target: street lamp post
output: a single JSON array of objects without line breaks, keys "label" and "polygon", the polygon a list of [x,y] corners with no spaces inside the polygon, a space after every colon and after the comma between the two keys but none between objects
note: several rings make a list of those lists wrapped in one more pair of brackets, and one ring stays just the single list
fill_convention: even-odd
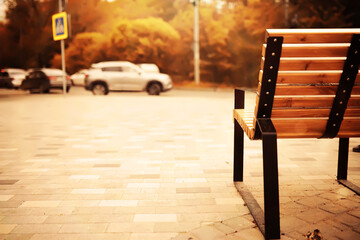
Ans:
[{"label": "street lamp post", "polygon": [[284,13],[285,17],[285,27],[289,27],[289,0],[285,0],[285,15]]}]

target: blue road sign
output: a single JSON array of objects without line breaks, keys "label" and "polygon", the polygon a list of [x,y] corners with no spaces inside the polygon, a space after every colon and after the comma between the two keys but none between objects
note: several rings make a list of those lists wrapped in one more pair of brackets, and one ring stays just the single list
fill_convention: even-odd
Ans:
[{"label": "blue road sign", "polygon": [[56,30],[56,34],[57,36],[65,34],[64,33],[64,22],[62,17],[60,18],[56,18],[55,20]]},{"label": "blue road sign", "polygon": [[69,38],[68,37],[68,29],[67,16],[66,12],[60,12],[62,13],[54,14],[52,17],[53,33],[53,37],[55,41],[65,39]]}]

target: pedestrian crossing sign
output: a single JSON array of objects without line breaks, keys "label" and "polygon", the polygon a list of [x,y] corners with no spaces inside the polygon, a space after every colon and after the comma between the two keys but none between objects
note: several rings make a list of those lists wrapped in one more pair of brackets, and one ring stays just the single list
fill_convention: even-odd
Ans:
[{"label": "pedestrian crossing sign", "polygon": [[53,36],[53,38],[55,41],[65,39],[69,38],[68,37],[68,29],[67,16],[66,12],[63,12],[55,14],[52,17]]}]

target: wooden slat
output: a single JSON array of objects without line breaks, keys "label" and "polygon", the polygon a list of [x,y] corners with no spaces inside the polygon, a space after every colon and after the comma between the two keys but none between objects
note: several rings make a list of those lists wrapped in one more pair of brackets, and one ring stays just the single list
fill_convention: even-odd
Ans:
[{"label": "wooden slat", "polygon": [[[281,118],[272,118],[273,123],[277,133],[277,138],[318,138],[322,136],[326,126],[327,122],[327,118],[304,118],[300,119],[296,118],[287,119]],[[345,118],[343,119],[338,135],[338,136],[355,137],[360,137],[360,118],[349,119]]]},{"label": "wooden slat", "polygon": [[[328,117],[330,113],[331,109],[330,108],[324,109],[293,109],[284,108],[280,109],[273,109],[272,112],[271,117],[274,118],[321,118]],[[347,108],[345,112],[344,117],[359,117],[360,115],[360,105],[359,108],[353,108],[355,109]]]},{"label": "wooden slat", "polygon": [[[327,117],[317,118],[301,118],[297,117],[287,118],[278,118],[272,115],[272,120],[276,130],[278,138],[318,138],[322,136],[325,129],[328,118]],[[340,129],[338,136],[345,137],[360,137],[360,117],[349,117],[351,118],[345,116]],[[250,120],[253,115],[252,113],[246,112],[242,109],[234,109],[234,119],[239,122],[239,123],[248,137],[253,140],[255,133],[254,126]]]},{"label": "wooden slat", "polygon": [[[277,97],[275,96],[273,105],[273,109],[280,108],[331,108],[333,103],[334,97],[306,97],[306,98],[298,96],[296,97]],[[360,104],[360,96],[352,96],[349,100],[347,107],[350,108],[359,108]]]},{"label": "wooden slat", "polygon": [[[348,49],[350,45],[351,44],[343,43],[345,44],[337,43],[333,43],[331,44],[283,44],[282,47],[281,57],[346,57]],[[262,53],[263,58],[265,55],[266,48],[266,44],[263,44]]]},{"label": "wooden slat", "polygon": [[[277,83],[290,84],[323,84],[338,83],[340,79],[342,72],[343,71],[280,71],[279,70],[278,75]],[[360,84],[360,71],[356,78],[355,83],[356,84]],[[262,79],[263,71],[260,71],[259,76],[259,80],[261,83]]]},{"label": "wooden slat", "polygon": [[356,33],[360,35],[360,29],[358,28],[329,29],[323,28],[321,29],[267,29],[266,33],[266,37],[283,36],[284,38],[284,43],[346,43],[351,41],[352,35]]},{"label": "wooden slat", "polygon": [[[319,85],[309,86],[311,85],[287,85],[277,84],[275,92],[275,96],[288,96],[299,95],[303,96],[316,95],[327,95],[334,96],[336,93],[338,86],[338,85],[329,86]],[[360,86],[354,86],[352,90],[352,95],[360,95]],[[258,82],[258,90],[257,90],[260,94],[261,90],[261,87],[262,83]]]},{"label": "wooden slat", "polygon": [[[279,71],[290,71],[323,70],[327,70],[325,71],[332,70],[343,70],[344,63],[346,58],[342,57],[336,58],[320,58],[314,57],[312,58],[281,58],[280,60]],[[262,58],[261,69],[263,69],[264,59],[265,58]]]},{"label": "wooden slat", "polygon": [[[302,86],[278,85],[276,86],[275,95],[278,96],[299,95],[335,95],[337,90],[338,86]],[[360,95],[360,86],[354,86],[352,90],[352,94],[356,95]]]}]

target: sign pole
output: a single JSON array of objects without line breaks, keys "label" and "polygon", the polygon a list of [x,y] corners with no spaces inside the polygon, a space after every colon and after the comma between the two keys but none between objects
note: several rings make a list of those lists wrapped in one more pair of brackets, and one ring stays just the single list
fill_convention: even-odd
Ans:
[{"label": "sign pole", "polygon": [[66,0],[59,0],[59,13],[52,15],[53,37],[54,41],[56,41],[60,40],[61,52],[62,70],[63,94],[65,97],[67,88],[66,75],[65,53],[65,44],[64,39],[67,39],[69,34],[68,33],[68,23],[67,21],[68,17],[66,12],[63,12],[64,8],[66,8]]},{"label": "sign pole", "polygon": [[[62,38],[60,45],[61,43],[61,53],[62,63],[63,79],[63,94],[65,97],[66,93],[66,75],[65,58],[65,50],[64,41]],[[62,12],[63,10],[62,0],[59,0],[59,12]]]},{"label": "sign pole", "polygon": [[61,40],[61,49],[62,63],[63,79],[63,94],[66,95],[66,77],[65,60],[65,53],[64,40]]}]

